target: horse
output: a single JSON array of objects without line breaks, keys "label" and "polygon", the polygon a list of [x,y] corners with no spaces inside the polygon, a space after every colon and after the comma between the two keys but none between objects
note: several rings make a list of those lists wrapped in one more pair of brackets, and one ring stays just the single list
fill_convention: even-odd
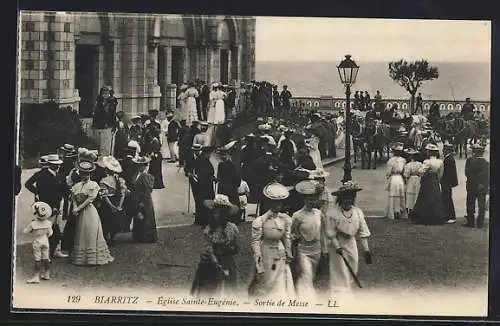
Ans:
[{"label": "horse", "polygon": [[[387,159],[389,156],[389,146],[388,146],[390,139],[389,135],[390,131],[389,126],[384,124],[379,123],[375,120],[369,120],[365,122],[364,138],[365,142],[365,153],[367,156],[368,169],[372,168],[376,169],[378,160],[377,159],[377,153],[379,158],[384,158],[384,148],[387,152]],[[372,164],[372,152],[373,154],[373,167]]]},{"label": "horse", "polygon": [[356,165],[358,157],[358,153],[361,159],[361,163],[362,169],[364,169],[365,163],[365,150],[366,150],[364,138],[364,129],[365,127],[361,120],[353,117],[351,120],[351,133],[353,146],[354,160],[354,165]]}]

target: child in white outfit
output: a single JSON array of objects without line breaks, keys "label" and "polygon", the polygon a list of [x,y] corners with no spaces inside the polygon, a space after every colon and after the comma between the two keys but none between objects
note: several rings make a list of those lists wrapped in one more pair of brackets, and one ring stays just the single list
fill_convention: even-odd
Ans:
[{"label": "child in white outfit", "polygon": [[[22,231],[26,234],[31,234],[33,239],[32,242],[33,252],[35,263],[35,275],[30,279],[27,282],[31,284],[40,282],[40,277],[44,280],[50,280],[50,267],[49,244],[49,238],[52,234],[52,222],[48,219],[52,214],[52,209],[47,203],[38,201],[32,205],[32,211],[36,218],[31,221]],[[42,272],[42,266],[44,270]]]},{"label": "child in white outfit", "polygon": [[238,186],[239,205],[240,203],[241,217],[242,221],[246,221],[246,210],[248,203],[248,196],[250,192],[249,186],[248,185],[246,181],[242,180],[241,181],[239,188]]}]

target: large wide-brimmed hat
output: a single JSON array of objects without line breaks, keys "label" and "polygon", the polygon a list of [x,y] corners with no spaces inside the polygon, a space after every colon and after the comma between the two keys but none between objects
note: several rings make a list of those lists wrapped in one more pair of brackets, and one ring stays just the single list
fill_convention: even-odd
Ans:
[{"label": "large wide-brimmed hat", "polygon": [[311,180],[304,180],[296,184],[295,189],[299,194],[306,196],[314,196],[319,194],[321,189],[321,185],[319,182]]},{"label": "large wide-brimmed hat", "polygon": [[112,156],[105,156],[104,158],[103,156],[103,161],[104,167],[111,171],[116,173],[120,173],[122,172],[122,168],[121,165],[117,159]]},{"label": "large wide-brimmed hat", "polygon": [[132,121],[136,121],[141,120],[141,116],[137,115],[133,116],[129,119]]},{"label": "large wide-brimmed hat", "polygon": [[214,199],[208,200],[204,200],[203,203],[204,206],[210,209],[225,208],[229,209],[229,215],[232,215],[238,212],[239,208],[235,205],[230,202],[228,196],[226,195],[220,194],[216,194],[218,195],[215,195]]},{"label": "large wide-brimmed hat", "polygon": [[339,196],[349,194],[354,194],[362,190],[362,188],[356,183],[352,181],[347,181],[335,191],[334,190],[331,194],[334,196]]},{"label": "large wide-brimmed hat", "polygon": [[49,164],[59,165],[63,163],[63,162],[60,158],[58,154],[48,154],[46,158],[46,163]]},{"label": "large wide-brimmed hat", "polygon": [[277,182],[276,182],[268,184],[264,187],[263,192],[264,196],[269,199],[278,201],[279,200],[283,200],[289,197],[289,190],[283,185]]},{"label": "large wide-brimmed hat", "polygon": [[43,220],[48,218],[52,216],[52,209],[49,204],[46,203],[41,201],[36,201],[31,207],[32,213],[37,216],[38,219]]},{"label": "large wide-brimmed hat", "polygon": [[150,160],[148,157],[138,156],[132,159],[133,162],[138,165],[145,165],[149,164]]},{"label": "large wide-brimmed hat", "polygon": [[204,127],[208,127],[209,123],[205,121],[201,121],[200,120],[199,125]]},{"label": "large wide-brimmed hat", "polygon": [[428,143],[425,148],[427,150],[433,151],[437,151],[439,150],[438,146],[432,143]]},{"label": "large wide-brimmed hat", "polygon": [[90,161],[85,160],[83,161],[78,162],[77,167],[80,173],[90,173],[94,171],[95,169],[95,165],[94,163]]},{"label": "large wide-brimmed hat", "polygon": [[471,150],[474,152],[478,153],[483,152],[485,151],[485,147],[480,144],[476,143],[471,146]]}]

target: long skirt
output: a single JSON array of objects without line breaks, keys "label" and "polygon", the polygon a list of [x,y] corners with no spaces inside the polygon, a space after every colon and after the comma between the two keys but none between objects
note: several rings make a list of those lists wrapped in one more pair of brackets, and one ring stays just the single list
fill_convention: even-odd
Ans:
[{"label": "long skirt", "polygon": [[104,265],[112,261],[113,259],[110,253],[105,239],[103,233],[101,222],[97,211],[93,204],[90,204],[81,211],[77,218],[77,222],[74,247],[71,256],[71,260],[74,265]]},{"label": "long skirt", "polygon": [[107,129],[91,129],[89,130],[91,135],[96,141],[98,143],[98,147],[99,155],[103,155],[104,156],[113,154],[111,153],[113,139],[112,132],[110,128]]},{"label": "long skirt", "polygon": [[433,225],[443,225],[447,220],[442,202],[439,182],[437,174],[433,173],[428,173],[421,177],[421,187],[414,207],[410,216],[411,221],[416,224]]},{"label": "long skirt", "polygon": [[404,181],[402,176],[398,174],[394,174],[389,178],[388,189],[388,215],[387,213],[389,219],[394,219],[396,214],[400,214],[400,217],[403,217],[405,210],[405,186]]},{"label": "long skirt", "polygon": [[186,103],[186,125],[191,126],[193,121],[197,121],[198,120],[198,116],[196,103],[196,99],[193,97],[188,97]]},{"label": "long skirt", "polygon": [[219,262],[228,273],[227,275],[223,274],[221,270],[209,259],[206,257],[202,257],[198,265],[191,289],[191,295],[196,296],[221,296],[234,294],[236,287],[236,282],[237,278],[236,271],[236,265],[232,255],[226,255],[217,257]]},{"label": "long skirt", "polygon": [[[336,298],[340,294],[351,293],[354,280],[351,275],[344,259],[338,254],[333,246],[328,247],[329,253],[329,260],[330,282],[330,296]],[[358,268],[358,261],[359,259],[357,246],[355,237],[352,237],[348,239],[342,238],[338,238],[340,246],[343,250],[343,254],[354,273],[357,274]]]},{"label": "long skirt", "polygon": [[149,196],[143,200],[144,206],[139,208],[137,212],[133,218],[133,238],[135,242],[144,243],[154,243],[158,240],[157,232],[155,216],[154,208],[153,207],[152,198]]},{"label": "long skirt", "polygon": [[61,244],[61,250],[68,252],[70,255],[72,251],[74,246],[75,240],[77,223],[77,219],[78,217],[72,214],[67,217],[66,225],[65,223]]},{"label": "long skirt", "polygon": [[299,273],[296,285],[297,293],[300,297],[304,298],[311,299],[315,298],[316,294],[314,287],[314,281],[321,256],[321,252],[314,253],[310,253],[304,252],[299,247],[298,251],[298,255],[296,257],[297,260]]},{"label": "long skirt", "polygon": [[149,172],[154,178],[154,184],[153,189],[163,189],[165,188],[163,180],[162,167],[162,161],[163,159],[161,153],[157,153],[158,155],[153,157],[151,160],[149,168]]},{"label": "long skirt", "polygon": [[406,187],[406,208],[409,209],[413,209],[414,206],[416,202],[420,188],[420,176],[413,175],[408,179]]}]

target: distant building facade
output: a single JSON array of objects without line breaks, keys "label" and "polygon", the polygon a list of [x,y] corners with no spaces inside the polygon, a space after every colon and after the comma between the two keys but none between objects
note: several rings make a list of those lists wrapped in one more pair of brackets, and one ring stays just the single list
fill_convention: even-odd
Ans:
[{"label": "distant building facade", "polygon": [[111,86],[119,103],[118,109],[130,114],[146,112],[151,109],[175,109],[176,88],[181,84],[198,78],[207,82],[237,83],[250,81],[255,78],[255,17],[172,15],[57,12],[22,12],[20,18],[20,103],[40,103],[53,100],[62,107],[70,107],[79,111],[82,118],[90,118],[100,87],[107,85]]}]

